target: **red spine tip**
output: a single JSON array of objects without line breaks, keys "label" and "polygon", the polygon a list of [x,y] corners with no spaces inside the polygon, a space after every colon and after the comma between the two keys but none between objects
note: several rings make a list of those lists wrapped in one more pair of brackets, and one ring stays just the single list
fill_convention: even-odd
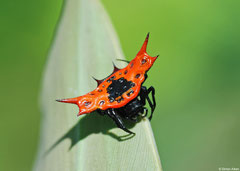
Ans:
[{"label": "red spine tip", "polygon": [[99,80],[92,76],[93,79],[97,82],[98,86],[105,80]]},{"label": "red spine tip", "polygon": [[149,35],[150,33],[149,31],[146,37],[146,41],[147,40],[149,39]]},{"label": "red spine tip", "polygon": [[140,50],[137,55],[142,55],[146,53],[147,46],[149,37],[149,33],[148,33],[142,46]]},{"label": "red spine tip", "polygon": [[68,99],[59,99],[55,101],[66,103],[70,103],[77,104],[78,101],[77,98],[72,98]]}]

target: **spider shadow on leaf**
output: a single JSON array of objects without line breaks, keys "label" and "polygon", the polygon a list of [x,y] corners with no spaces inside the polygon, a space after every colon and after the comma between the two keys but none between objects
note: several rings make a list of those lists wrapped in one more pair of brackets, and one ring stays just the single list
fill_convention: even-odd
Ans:
[{"label": "spider shadow on leaf", "polygon": [[[112,132],[110,130],[114,128],[117,128],[113,121],[108,117],[99,115],[96,111],[92,113],[86,115],[82,118],[67,132],[60,138],[45,152],[44,156],[45,156],[51,152],[56,146],[66,139],[70,139],[71,143],[69,150],[73,147],[80,141],[92,134],[97,134],[101,133],[105,135],[107,135],[115,139],[120,142],[125,141],[134,137],[134,136],[135,135],[126,133],[126,135],[120,136],[119,136]],[[124,122],[128,128],[132,128],[134,127],[136,123],[130,122],[126,120],[124,120]]]}]

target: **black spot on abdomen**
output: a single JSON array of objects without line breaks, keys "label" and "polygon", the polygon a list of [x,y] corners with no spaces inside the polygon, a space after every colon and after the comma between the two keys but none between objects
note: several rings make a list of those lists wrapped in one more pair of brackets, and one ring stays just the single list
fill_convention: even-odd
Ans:
[{"label": "black spot on abdomen", "polygon": [[132,81],[128,81],[124,78],[122,77],[117,80],[112,80],[112,83],[108,86],[107,91],[107,92],[109,95],[108,97],[110,101],[116,100],[117,97],[118,103],[120,99],[123,100],[123,98],[119,98],[119,96],[123,96],[121,95],[126,92],[135,85]]}]

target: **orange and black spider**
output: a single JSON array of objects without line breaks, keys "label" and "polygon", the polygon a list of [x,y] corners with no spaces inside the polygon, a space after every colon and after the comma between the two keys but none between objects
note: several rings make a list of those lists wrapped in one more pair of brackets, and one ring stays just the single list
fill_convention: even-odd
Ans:
[{"label": "orange and black spider", "polygon": [[[146,116],[148,112],[147,108],[145,106],[147,101],[151,109],[151,114],[149,118],[151,120],[154,110],[156,106],[155,95],[155,91],[154,87],[147,88],[142,85],[147,78],[147,73],[154,63],[158,56],[154,57],[149,56],[146,51],[149,35],[148,34],[140,50],[136,56],[132,61],[125,61],[129,63],[125,68],[121,69],[117,68],[114,64],[114,70],[112,74],[103,80],[99,80],[95,79],[98,83],[98,87],[94,90],[82,96],[71,98],[58,100],[56,101],[67,103],[72,103],[78,105],[79,109],[78,116],[83,114],[90,113],[94,111],[99,111],[97,112],[103,115],[107,115],[113,119],[118,127],[127,132],[131,134],[135,134],[127,129],[122,120],[122,118],[137,122],[136,121],[139,116]],[[151,94],[152,98],[149,98],[149,94]]]}]

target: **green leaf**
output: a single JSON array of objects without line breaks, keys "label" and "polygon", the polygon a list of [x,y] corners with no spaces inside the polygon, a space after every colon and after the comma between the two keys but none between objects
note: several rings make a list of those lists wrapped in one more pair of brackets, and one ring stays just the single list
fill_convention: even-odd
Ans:
[{"label": "green leaf", "polygon": [[[101,79],[110,74],[113,70],[112,61],[116,61],[116,59],[124,59],[116,34],[108,17],[99,0],[69,0],[65,2],[64,8],[49,55],[43,81],[43,85],[41,97],[41,109],[43,114],[42,119],[41,134],[38,153],[34,168],[35,171],[73,171],[78,170],[87,171],[92,170],[96,171],[113,170],[162,170],[160,161],[151,127],[148,120],[145,119],[135,125],[127,124],[136,135],[133,138],[120,129],[116,127],[110,118],[101,116],[95,113],[88,114],[84,116],[77,117],[78,109],[76,105],[65,104],[56,102],[55,99],[74,97],[84,94],[92,90],[96,87],[96,83],[91,76]],[[123,62],[115,62],[120,67],[124,67]]]}]

